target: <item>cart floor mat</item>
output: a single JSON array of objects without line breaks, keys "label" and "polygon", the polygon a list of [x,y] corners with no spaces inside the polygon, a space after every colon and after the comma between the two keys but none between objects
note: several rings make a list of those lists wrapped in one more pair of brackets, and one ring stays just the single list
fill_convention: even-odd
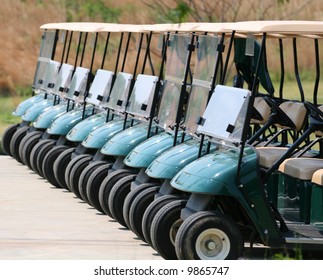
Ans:
[{"label": "cart floor mat", "polygon": [[315,238],[323,238],[323,228],[319,229],[321,228],[313,227],[312,225],[298,224],[288,224],[287,222],[287,227],[293,232],[295,236],[299,236]]}]

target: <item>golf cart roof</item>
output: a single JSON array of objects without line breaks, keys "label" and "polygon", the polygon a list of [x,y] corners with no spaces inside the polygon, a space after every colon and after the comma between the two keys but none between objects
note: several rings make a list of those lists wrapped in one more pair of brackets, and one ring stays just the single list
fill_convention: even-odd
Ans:
[{"label": "golf cart roof", "polygon": [[[133,33],[140,32],[144,32],[147,30],[144,30],[145,25],[135,24],[116,24],[116,28],[117,30],[114,32],[135,32]],[[101,30],[104,31],[110,32],[110,30],[108,30],[112,27],[108,26],[107,27],[106,31],[105,29]]]},{"label": "golf cart roof", "polygon": [[[48,23],[41,26],[39,27],[42,29],[67,30],[72,31],[78,31],[95,32],[99,31],[104,28],[107,28],[106,23],[88,22],[63,22],[59,23]],[[109,24],[112,28],[116,28],[117,24]]]},{"label": "golf cart roof", "polygon": [[129,24],[121,24],[109,23],[87,22],[63,22],[61,23],[51,23],[45,24],[40,27],[42,29],[65,30],[73,31],[88,32],[139,32],[143,31],[143,25]]},{"label": "golf cart roof", "polygon": [[224,23],[217,23],[201,22],[198,27],[195,28],[194,31],[199,32],[219,33],[231,33],[234,27],[235,27],[235,23],[230,22]]},{"label": "golf cart roof", "polygon": [[236,22],[233,27],[236,32],[240,34],[251,34],[256,36],[260,36],[264,33],[268,33],[266,34],[273,37],[284,37],[321,36],[323,35],[323,21],[299,21],[295,20],[287,21],[275,20],[270,21],[254,21]]},{"label": "golf cart roof", "polygon": [[169,24],[159,24],[145,25],[144,28],[145,31],[160,32],[169,32],[173,31],[184,32],[191,32],[195,30],[201,23],[195,22],[187,22],[185,23],[179,23],[173,24],[175,23]]}]

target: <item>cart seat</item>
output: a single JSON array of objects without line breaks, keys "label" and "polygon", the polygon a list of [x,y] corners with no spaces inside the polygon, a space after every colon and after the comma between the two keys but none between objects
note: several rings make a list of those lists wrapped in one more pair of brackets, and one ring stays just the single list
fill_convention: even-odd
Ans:
[{"label": "cart seat", "polygon": [[[296,178],[302,180],[311,180],[313,173],[317,170],[323,168],[323,159],[321,158],[307,158],[310,157],[310,153],[308,151],[304,159],[304,156],[297,158],[290,158],[285,160],[279,167],[279,171],[294,178]],[[323,132],[321,131],[315,131],[316,139],[316,140],[311,141],[313,142],[318,140],[322,140]]]},{"label": "cart seat", "polygon": [[278,158],[288,150],[288,148],[282,147],[257,147],[257,149],[259,157],[259,162],[260,166],[267,168],[270,168]]},{"label": "cart seat", "polygon": [[316,170],[313,175],[311,179],[311,182],[315,184],[323,186],[323,169],[318,169],[320,170]]},{"label": "cart seat", "polygon": [[302,180],[311,180],[314,173],[318,170],[323,168],[323,159],[315,158],[289,158],[291,159],[286,159],[279,167],[279,171],[294,178],[296,178]]},{"label": "cart seat", "polygon": [[313,184],[311,190],[312,190],[311,195],[311,208],[310,219],[310,223],[312,226],[320,228],[322,231],[323,227],[323,175],[323,169],[318,169],[320,170],[315,171],[312,177],[311,182]]},{"label": "cart seat", "polygon": [[[259,147],[255,148],[257,149],[259,157],[259,165],[265,168],[269,168],[281,157],[287,152],[289,148],[285,147]],[[316,155],[315,154],[310,152],[307,152],[302,155],[303,158],[312,158]],[[298,160],[301,158],[294,158]]]},{"label": "cart seat", "polygon": [[268,122],[271,113],[271,109],[267,102],[265,101],[263,97],[255,97],[254,103],[254,107],[255,113],[252,119],[251,118],[251,123],[256,124],[264,124]]},{"label": "cart seat", "polygon": [[[279,171],[282,173],[301,180],[311,180],[314,173],[318,170],[323,168],[323,158],[314,158],[310,159],[302,157],[286,159],[279,167]],[[311,148],[314,144],[318,142],[322,142],[323,131],[318,129],[315,133],[316,139],[312,140],[308,147]],[[319,106],[318,109],[323,112],[323,106]],[[322,151],[319,151],[321,155]],[[321,150],[321,143],[320,148]]]},{"label": "cart seat", "polygon": [[[288,123],[290,123],[290,127],[280,124],[276,124],[276,126],[282,129],[292,129],[296,131],[300,131],[304,124],[305,119],[307,115],[307,111],[303,103],[299,102],[287,101],[280,104],[280,108],[286,115],[289,119]],[[269,168],[281,157],[288,151],[288,147],[282,147],[267,146],[263,147],[258,147],[256,148],[259,153],[259,165],[265,168]]]},{"label": "cart seat", "polygon": [[279,174],[278,197],[278,203],[277,207],[280,212],[287,216],[289,220],[299,222],[310,223],[311,219],[311,211],[312,205],[311,196],[313,189],[311,181],[312,177],[316,170],[323,168],[323,159],[315,158],[291,158],[285,160],[279,167],[279,171],[284,172]]},{"label": "cart seat", "polygon": [[[287,117],[289,117],[290,120],[294,126],[295,131],[300,131],[303,127],[305,119],[307,115],[307,111],[305,105],[301,102],[288,101],[281,103],[279,107],[282,111],[286,113]],[[284,125],[282,125],[278,123],[276,126],[282,128],[289,128],[288,126]]]}]

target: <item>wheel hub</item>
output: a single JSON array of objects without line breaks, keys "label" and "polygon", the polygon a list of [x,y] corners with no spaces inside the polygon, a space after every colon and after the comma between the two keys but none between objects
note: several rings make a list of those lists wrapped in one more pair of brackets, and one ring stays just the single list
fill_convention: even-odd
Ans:
[{"label": "wheel hub", "polygon": [[204,254],[209,257],[218,255],[221,251],[223,247],[222,240],[217,236],[215,236],[211,234],[207,235],[201,240],[201,249]]},{"label": "wheel hub", "polygon": [[208,250],[213,250],[217,248],[217,247],[216,243],[212,240],[208,241],[206,243],[206,248],[210,249]]},{"label": "wheel hub", "polygon": [[196,251],[198,256],[202,259],[225,259],[228,254],[230,250],[230,241],[226,234],[222,231],[218,229],[208,229],[200,233],[200,234],[196,240]]}]

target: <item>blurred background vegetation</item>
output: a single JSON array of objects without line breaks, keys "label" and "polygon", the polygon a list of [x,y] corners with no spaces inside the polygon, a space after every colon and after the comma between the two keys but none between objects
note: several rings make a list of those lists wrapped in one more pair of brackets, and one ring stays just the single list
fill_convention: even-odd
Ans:
[{"label": "blurred background vegetation", "polygon": [[[1,44],[0,55],[0,135],[8,124],[18,121],[10,115],[16,105],[23,99],[31,96],[31,89],[39,48],[40,38],[42,33],[39,27],[43,24],[53,22],[69,22],[74,21],[91,22],[103,22],[145,24],[172,22],[177,23],[188,21],[197,22],[225,22],[251,20],[289,20],[293,19],[312,20],[321,20],[323,15],[323,1],[315,0],[223,0],[216,1],[212,0],[120,0],[116,1],[110,0],[1,0],[0,17],[0,40]],[[313,46],[303,45],[299,54],[300,71],[302,75],[304,90],[310,94],[313,90],[314,64]],[[273,79],[276,83],[279,79],[279,66],[276,59],[268,59],[268,63]],[[289,76],[291,82],[287,81],[290,93],[297,92],[297,87]],[[269,51],[277,52],[277,48]]]}]

